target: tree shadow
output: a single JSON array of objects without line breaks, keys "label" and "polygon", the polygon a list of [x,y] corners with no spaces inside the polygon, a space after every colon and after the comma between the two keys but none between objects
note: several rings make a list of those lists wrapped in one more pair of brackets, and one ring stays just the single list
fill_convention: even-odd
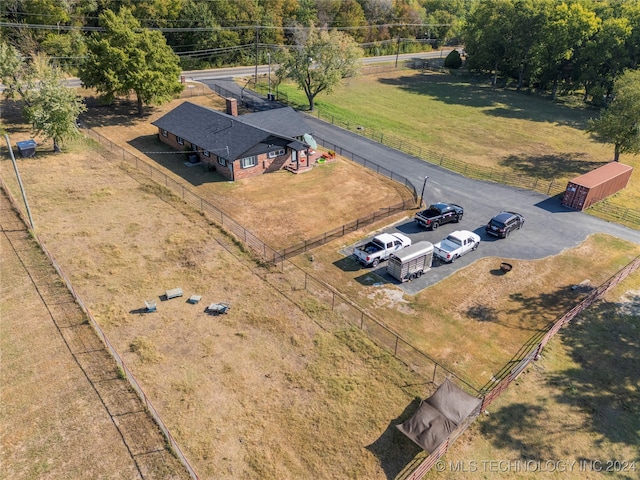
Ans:
[{"label": "tree shadow", "polygon": [[541,178],[547,180],[577,176],[589,172],[607,163],[606,161],[590,161],[586,160],[586,154],[579,152],[574,152],[570,153],[560,153],[552,155],[511,155],[499,161],[499,165],[506,167],[515,172],[523,174],[533,178]]},{"label": "tree shadow", "polygon": [[510,299],[518,303],[517,307],[507,311],[510,314],[517,314],[522,317],[528,317],[543,316],[548,318],[550,316],[560,316],[575,306],[593,287],[583,282],[580,286],[573,285],[569,285],[557,288],[555,291],[542,293],[535,296],[526,296],[520,293],[515,293],[510,295]]},{"label": "tree shadow", "polygon": [[137,106],[136,102],[126,99],[117,99],[112,103],[106,103],[98,97],[92,96],[88,96],[83,99],[88,109],[80,115],[78,119],[82,125],[91,128],[95,127],[114,126],[126,126],[135,124],[150,118],[154,113],[156,109],[152,106],[146,106],[144,107],[142,116],[138,116]]},{"label": "tree shadow", "polygon": [[520,459],[525,460],[548,459],[548,450],[544,445],[531,440],[531,432],[539,431],[537,416],[544,414],[543,406],[521,403],[514,403],[501,408],[491,414],[482,421],[480,429],[483,436],[493,443],[496,447],[520,452]]},{"label": "tree shadow", "polygon": [[410,75],[393,78],[379,78],[380,83],[398,88],[413,94],[422,95],[447,104],[483,108],[485,114],[498,117],[550,123],[583,129],[587,126],[588,116],[585,111],[566,107],[558,104],[549,98],[508,89],[504,88],[496,88],[487,83],[474,82],[471,77],[465,78],[448,74],[432,73],[424,73],[419,75]]},{"label": "tree shadow", "polygon": [[[583,412],[581,425],[562,425],[552,418],[541,418],[549,414],[546,407],[521,403],[514,403],[498,409],[483,421],[480,428],[483,435],[497,447],[520,451],[522,460],[548,459],[553,446],[545,443],[545,434],[530,435],[547,423],[548,428],[556,428],[564,434],[570,434],[572,430],[596,434],[607,441],[633,447],[640,444],[640,338],[640,294],[628,295],[627,301],[619,303],[602,301],[584,312],[569,326],[560,331],[560,339],[571,359],[577,364],[551,374],[544,381],[554,393],[553,401]],[[578,460],[593,461],[593,458],[579,458]],[[626,460],[640,462],[640,457]]]},{"label": "tree shadow", "polygon": [[624,303],[601,302],[584,313],[568,328],[562,330],[562,340],[577,367],[567,369],[552,376],[547,382],[563,393],[556,395],[556,401],[577,407],[586,414],[584,427],[597,432],[612,442],[635,446],[640,445],[640,295],[635,294]]},{"label": "tree shadow", "polygon": [[467,309],[466,314],[467,316],[480,322],[495,322],[498,318],[496,309],[482,305],[477,304],[472,306]]},{"label": "tree shadow", "polygon": [[394,479],[406,466],[415,456],[423,451],[420,447],[413,442],[395,427],[402,423],[413,415],[417,410],[422,400],[417,396],[404,410],[399,416],[390,422],[385,430],[378,439],[365,448],[377,457],[385,474],[388,479]]}]

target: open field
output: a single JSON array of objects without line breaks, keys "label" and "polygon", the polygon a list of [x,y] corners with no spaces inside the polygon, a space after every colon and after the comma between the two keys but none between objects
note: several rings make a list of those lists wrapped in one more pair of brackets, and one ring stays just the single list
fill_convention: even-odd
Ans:
[{"label": "open field", "polygon": [[[413,296],[407,294],[358,263],[351,257],[344,257],[338,250],[356,240],[357,234],[342,238],[339,245],[333,244],[314,249],[312,263],[308,255],[301,255],[291,261],[333,286],[403,337],[479,389],[489,381],[535,333],[545,329],[547,325],[582,299],[590,288],[601,284],[640,253],[640,246],[603,234],[593,235],[582,244],[557,256],[534,261],[508,259],[482,258],[467,268],[458,271],[445,280]],[[513,270],[503,276],[498,267],[503,260],[513,264]]]},{"label": "open field", "polygon": [[[230,239],[160,186],[148,181],[126,166],[113,163],[80,143],[63,155],[43,155],[19,162],[40,236],[44,239],[152,399],[201,478],[393,478],[419,451],[392,426],[415,410],[417,397],[425,397],[432,387],[372,345],[359,332],[343,328],[326,308],[306,297],[301,310],[258,276],[264,274]],[[409,339],[476,385],[481,385],[539,328],[578,301],[590,285],[597,285],[638,253],[638,247],[598,234],[580,246],[553,258],[532,262],[513,262],[517,275],[494,275],[500,259],[484,259],[411,299],[392,286],[373,286],[376,280],[338,255],[339,245],[331,245],[296,259],[300,265],[358,302],[387,324],[394,323]],[[521,458],[522,451],[532,451],[540,457],[558,454],[539,432],[556,432],[559,440],[563,431],[556,426],[561,415],[541,414],[522,431],[512,419],[519,411],[542,411],[533,401],[521,406],[520,393],[543,403],[552,411],[565,397],[536,395],[536,385],[520,392],[519,385],[509,391],[511,404],[494,403],[488,419],[499,418],[487,428],[475,426],[455,444],[463,458]],[[564,441],[562,454],[569,458],[585,457],[589,447],[600,451],[602,425],[593,425],[590,408],[579,408],[592,389],[612,389],[606,373],[586,381],[581,375],[585,351],[577,350],[578,356],[558,355],[556,382],[545,386],[552,393],[567,372],[584,382],[572,389],[571,420],[562,424],[577,431],[576,447]],[[610,437],[617,425],[619,437],[605,445],[607,454],[621,458],[636,455],[637,427],[617,411],[607,418]],[[616,401],[624,406],[637,397],[636,355],[633,348],[620,352],[631,360],[624,391],[616,391]],[[200,305],[189,305],[182,299],[162,301],[164,290],[175,287],[204,296]],[[203,311],[207,303],[227,299],[233,307],[227,316],[213,317]],[[626,316],[616,330],[633,346],[638,344],[634,324],[623,330]],[[142,300],[158,299],[158,313],[141,314]],[[639,290],[637,275],[617,296],[628,298]],[[11,164],[4,160],[0,162],[2,178],[11,176]],[[543,361],[553,358],[554,345],[546,349]],[[313,322],[306,313],[312,312],[324,321]],[[359,232],[338,242],[349,244]],[[450,297],[452,291],[465,292],[463,296]],[[602,334],[604,347],[612,340]]]},{"label": "open field", "polygon": [[[327,95],[321,94],[316,99],[316,107],[322,114],[322,118],[335,118],[396,138],[444,157],[546,180],[565,180],[589,171],[613,159],[613,146],[596,142],[585,131],[587,120],[598,115],[598,111],[580,107],[569,107],[546,98],[505,89],[494,89],[485,84],[470,81],[468,77],[403,69],[379,74],[362,76],[346,82]],[[640,155],[621,155],[621,162],[635,166],[628,188],[610,198],[611,203],[636,209],[640,202]],[[304,94],[290,85],[282,85],[278,88],[287,93],[292,101],[301,105],[307,104]]]},{"label": "open field", "polygon": [[[311,475],[317,478],[393,478],[419,451],[392,427],[415,410],[415,398],[426,396],[430,387],[354,331],[340,328],[327,311],[325,330],[252,272],[252,263],[202,217],[180,203],[170,192],[150,182],[135,182],[136,173],[105,160],[97,153],[47,156],[44,172],[41,158],[19,162],[39,232],[144,387],[201,478],[298,478]],[[355,299],[389,324],[395,311],[401,313],[398,327],[407,329],[419,319],[430,339],[425,350],[477,385],[518,348],[518,338],[528,338],[538,325],[537,316],[550,320],[581,297],[568,287],[587,279],[595,286],[633,256],[636,248],[617,241],[607,243],[611,257],[592,254],[608,238],[596,236],[577,249],[544,261],[515,263],[519,278],[493,276],[494,262],[487,258],[426,291],[424,298],[406,300],[391,288],[377,288],[352,278],[342,281],[335,277],[338,244],[314,252],[315,261],[306,267]],[[166,289],[175,287],[204,296],[202,304],[189,305],[182,298],[159,303],[158,313],[139,314],[143,299],[160,298]],[[202,311],[209,301],[230,300],[233,309],[225,317],[211,317]],[[469,292],[461,303],[453,300],[437,307],[427,297],[457,290]],[[479,434],[465,435],[455,444],[465,454],[474,450]],[[504,445],[480,439],[482,446],[518,450],[518,438]],[[456,355],[451,338],[464,343],[465,356]],[[587,263],[599,257],[603,272],[594,272]],[[2,160],[0,167],[3,177],[10,176],[10,163]],[[496,282],[489,295],[479,285]],[[472,308],[488,299],[488,309]],[[611,447],[619,456],[629,451]],[[620,444],[633,444],[626,435]],[[550,428],[541,418],[540,429]],[[356,273],[341,271],[346,278]],[[306,254],[297,260],[308,263]],[[500,337],[511,343],[500,345]],[[474,335],[460,335],[466,329]]]},{"label": "open field", "polygon": [[0,250],[2,257],[0,292],[0,351],[2,355],[0,374],[0,428],[2,443],[0,462],[0,479],[46,478],[51,479],[86,478],[133,479],[189,479],[187,471],[165,447],[165,439],[127,382],[119,378],[113,358],[109,355],[55,271],[1,191],[0,196]]}]

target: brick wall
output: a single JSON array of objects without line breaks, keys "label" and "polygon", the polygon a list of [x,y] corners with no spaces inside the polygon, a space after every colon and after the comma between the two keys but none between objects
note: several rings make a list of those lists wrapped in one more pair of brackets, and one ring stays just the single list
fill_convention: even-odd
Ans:
[{"label": "brick wall", "polygon": [[[233,171],[229,162],[226,167],[219,164],[216,155],[212,154],[208,157],[203,154],[202,148],[198,147],[197,152],[201,161],[209,168],[216,171],[229,180],[233,179],[237,180],[279,170],[283,168],[287,165],[296,165],[292,160],[291,150],[284,155],[270,159],[266,153],[258,156],[256,165],[249,168],[241,168],[241,161],[237,160],[233,162]],[[183,144],[178,144],[176,135],[169,132],[164,136],[160,128],[157,137],[164,143],[176,150],[192,150],[192,144],[184,139]],[[299,167],[308,166],[308,158],[299,156]]]}]

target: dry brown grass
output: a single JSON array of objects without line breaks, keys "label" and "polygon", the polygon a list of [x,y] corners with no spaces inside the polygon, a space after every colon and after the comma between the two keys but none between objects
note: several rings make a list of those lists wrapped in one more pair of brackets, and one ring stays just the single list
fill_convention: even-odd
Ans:
[{"label": "dry brown grass", "polygon": [[[356,331],[324,331],[284,297],[263,282],[243,259],[243,254],[201,216],[166,194],[163,201],[153,193],[163,188],[139,183],[94,152],[47,157],[47,169],[42,171],[42,157],[19,162],[39,234],[73,281],[74,285],[146,391],[201,478],[290,478],[313,477],[386,478],[385,471],[399,471],[417,451],[396,433],[390,422],[404,414],[414,399],[428,390],[427,385],[389,356],[381,353]],[[160,301],[165,289],[181,287],[187,296],[196,293],[203,295],[202,303],[191,306],[184,298]],[[215,317],[203,312],[209,302],[228,300],[233,306],[227,315]],[[157,299],[158,313],[140,314],[144,299]],[[0,162],[3,177],[10,173],[10,163]],[[396,442],[404,447],[399,454]]]},{"label": "dry brown grass", "polygon": [[91,108],[82,122],[121,147],[143,159],[176,180],[187,185],[189,189],[210,202],[275,249],[280,249],[316,236],[354,220],[377,212],[382,208],[400,203],[411,198],[407,189],[384,177],[343,159],[319,166],[303,174],[294,175],[286,170],[229,183],[216,172],[210,172],[201,166],[192,167],[185,165],[185,154],[171,149],[157,139],[157,128],[150,123],[183,102],[188,101],[224,111],[224,100],[215,94],[177,100],[161,107],[150,108],[142,119],[133,116],[133,105],[124,104],[114,108]]},{"label": "dry brown grass", "polygon": [[[44,155],[20,163],[40,235],[69,273],[75,285],[147,391],[202,478],[390,478],[418,451],[391,426],[415,410],[414,397],[428,394],[424,384],[356,332],[341,329],[325,331],[254,273],[254,265],[205,219],[177,201],[163,186],[133,181],[126,168],[117,168],[94,152],[78,152],[62,156]],[[586,279],[596,286],[637,253],[639,246],[595,235],[581,246],[556,257],[532,262],[512,262],[519,277],[492,275],[497,259],[483,259],[414,298],[406,298],[394,288],[362,286],[355,273],[338,270],[337,244],[315,251],[313,264],[304,256],[296,261],[361,304],[464,377],[482,385],[532,333],[578,300],[580,293],[569,288]],[[514,454],[523,439],[512,438],[503,446],[498,436],[484,441],[476,428],[458,444],[466,459],[484,448]],[[183,298],[160,302],[157,314],[138,314],[144,299],[159,298],[166,289],[175,287],[204,296],[202,304],[190,305]],[[229,315],[213,317],[203,312],[206,303],[228,299],[233,305]],[[448,298],[442,291],[468,291],[460,301],[434,305],[433,298]],[[556,415],[537,419],[540,430],[553,428]],[[314,301],[305,308],[327,317],[326,308]],[[10,164],[0,161],[2,176],[10,176]],[[538,431],[527,427],[532,442],[540,441]],[[609,451],[621,455],[631,451],[615,445]],[[577,424],[585,420],[586,412],[576,412]],[[579,455],[579,449],[566,448],[567,455]],[[458,355],[461,342],[467,355]],[[587,429],[585,438],[597,437]]]},{"label": "dry brown grass", "polygon": [[[426,478],[460,479],[473,478],[521,478],[530,479],[564,478],[591,479],[602,478],[606,469],[609,477],[622,479],[637,478],[640,458],[638,436],[640,413],[637,399],[639,394],[638,346],[640,323],[640,272],[636,272],[607,294],[603,300],[585,312],[569,327],[565,329],[547,345],[540,360],[531,365],[505,393],[478,420],[461,440],[452,447],[440,466],[440,473],[433,471]],[[517,466],[522,467],[532,460],[530,471],[516,471]],[[466,467],[467,471],[453,470],[458,464]],[[476,469],[473,474],[469,470],[473,464]]]},{"label": "dry brown grass", "polygon": [[47,478],[51,479],[90,478],[136,479],[143,478],[188,478],[187,471],[165,447],[165,440],[127,383],[118,377],[115,364],[63,284],[9,204],[3,192],[0,202],[2,212],[0,242],[2,261],[0,289],[0,349],[2,356],[0,367],[0,416],[2,448],[0,463],[0,478],[15,479]]},{"label": "dry brown grass", "polygon": [[[314,250],[314,261],[310,263],[307,256],[296,257],[293,262],[330,284],[368,310],[389,327],[478,388],[482,386],[509,361],[524,343],[583,298],[589,287],[597,286],[640,254],[640,246],[602,234],[589,237],[584,243],[557,256],[534,261],[509,260],[514,270],[505,276],[497,269],[502,259],[483,258],[441,282],[413,296],[404,294],[396,287],[383,283],[376,285],[377,276],[339,254],[340,245],[328,245]],[[348,245],[362,234],[357,233],[341,239],[341,245]],[[571,287],[586,281],[586,289],[572,289]]]}]

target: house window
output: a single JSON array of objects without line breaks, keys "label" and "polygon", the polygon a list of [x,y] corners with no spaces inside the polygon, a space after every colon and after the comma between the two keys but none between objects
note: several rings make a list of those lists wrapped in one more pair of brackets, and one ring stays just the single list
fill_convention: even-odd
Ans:
[{"label": "house window", "polygon": [[168,131],[163,129],[161,131],[162,136],[164,137],[168,137]]},{"label": "house window", "polygon": [[176,136],[176,140],[178,144],[183,145],[184,145],[184,141],[182,137]]},{"label": "house window", "polygon": [[209,157],[210,157],[210,152],[208,151],[204,151],[202,152],[204,156]]},{"label": "house window", "polygon": [[269,158],[274,158],[280,156],[285,155],[285,149],[280,149],[278,150],[269,152],[268,155]]},{"label": "house window", "polygon": [[251,157],[246,157],[241,159],[241,167],[244,168],[249,168],[253,166],[257,165],[257,160],[256,156],[249,156]]},{"label": "house window", "polygon": [[220,157],[218,157],[218,163],[222,166],[226,166],[227,164],[226,160],[224,158]]}]

